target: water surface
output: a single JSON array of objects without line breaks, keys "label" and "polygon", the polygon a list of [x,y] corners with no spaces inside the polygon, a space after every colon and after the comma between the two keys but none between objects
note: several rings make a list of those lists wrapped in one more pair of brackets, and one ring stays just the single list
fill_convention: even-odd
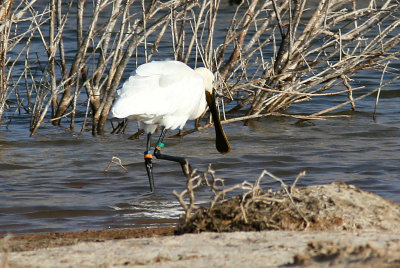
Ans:
[{"label": "water surface", "polygon": [[[137,130],[136,124],[130,123],[126,134],[92,137],[89,131],[79,135],[62,127],[43,125],[34,137],[29,137],[29,115],[22,114],[14,118],[10,125],[1,125],[0,132],[0,234],[72,231],[88,229],[127,228],[138,228],[176,224],[182,209],[173,194],[173,190],[180,192],[185,188],[186,181],[178,164],[160,160],[154,160],[155,193],[149,193],[148,181],[143,161],[143,153],[146,142],[144,136],[139,140],[128,140],[129,136]],[[349,116],[345,118],[309,121],[298,124],[297,119],[274,117],[254,121],[247,127],[241,122],[224,125],[232,146],[232,152],[224,156],[217,152],[214,145],[214,129],[209,129],[180,138],[166,138],[165,153],[187,157],[194,168],[205,171],[210,163],[218,177],[225,179],[226,187],[246,181],[254,182],[265,168],[281,178],[290,185],[300,171],[306,170],[307,174],[297,185],[307,185],[343,181],[400,203],[400,135],[399,82],[383,89],[379,104],[377,120],[371,119],[376,96],[369,96],[357,104],[357,112],[352,112],[349,105],[334,113]],[[328,99],[320,98],[291,107],[287,113],[312,113],[346,100],[346,95]],[[376,88],[382,74],[374,72],[364,72],[359,75],[367,91]],[[113,156],[119,157],[127,168],[127,173],[117,166],[113,165],[107,174],[104,170]],[[202,187],[196,193],[198,199],[203,202],[209,201],[210,193],[206,187]],[[262,182],[263,187],[279,188],[280,184],[270,178],[265,178]],[[225,7],[227,13],[233,11]],[[185,128],[191,128],[191,123]]]}]

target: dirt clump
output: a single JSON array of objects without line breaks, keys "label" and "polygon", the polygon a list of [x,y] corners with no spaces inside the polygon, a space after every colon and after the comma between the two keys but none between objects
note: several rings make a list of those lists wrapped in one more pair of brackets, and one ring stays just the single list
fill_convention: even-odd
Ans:
[{"label": "dirt clump", "polygon": [[374,230],[400,232],[400,205],[396,203],[343,182],[335,182],[330,184],[309,186],[274,192],[251,191],[209,207],[200,207],[182,220],[177,232],[180,233],[210,231],[217,232],[274,230],[296,230],[343,231]]},{"label": "dirt clump", "polygon": [[389,253],[387,249],[377,248],[368,243],[363,245],[355,245],[343,243],[339,243],[335,241],[313,241],[308,244],[306,249],[302,254],[297,254],[293,257],[293,261],[289,264],[290,266],[319,267],[323,264],[329,264],[330,267],[347,267],[350,263],[354,267],[400,267],[400,256],[391,252]]}]

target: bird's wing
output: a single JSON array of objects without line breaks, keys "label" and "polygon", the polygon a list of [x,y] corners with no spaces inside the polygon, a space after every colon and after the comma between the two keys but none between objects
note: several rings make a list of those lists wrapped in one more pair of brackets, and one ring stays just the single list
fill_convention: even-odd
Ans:
[{"label": "bird's wing", "polygon": [[122,118],[130,116],[145,120],[151,118],[160,118],[169,115],[188,116],[185,114],[190,114],[198,103],[204,91],[204,84],[200,75],[183,63],[174,61],[162,61],[158,62],[152,62],[139,66],[135,74],[126,81],[118,92],[118,95],[112,109],[112,116]]}]

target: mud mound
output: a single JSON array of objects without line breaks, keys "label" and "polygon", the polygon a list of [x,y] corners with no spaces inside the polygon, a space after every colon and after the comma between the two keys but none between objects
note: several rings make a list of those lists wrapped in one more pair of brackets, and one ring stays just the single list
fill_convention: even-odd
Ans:
[{"label": "mud mound", "polygon": [[351,185],[341,182],[335,182],[328,185],[319,185],[303,187],[275,192],[251,191],[247,193],[208,207],[201,207],[186,215],[178,228],[178,233],[210,231],[219,232],[267,230],[318,230],[341,231],[346,230],[350,231],[361,230],[389,230],[393,232],[400,232],[400,205],[371,193],[363,191]]}]

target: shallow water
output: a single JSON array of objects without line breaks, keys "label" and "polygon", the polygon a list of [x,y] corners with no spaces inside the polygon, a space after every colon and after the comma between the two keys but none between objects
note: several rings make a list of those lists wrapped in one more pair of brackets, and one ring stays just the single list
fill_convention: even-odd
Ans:
[{"label": "shallow water", "polygon": [[[0,233],[11,232],[15,233],[61,231],[71,231],[89,228],[93,229],[158,226],[175,223],[182,211],[176,199],[172,194],[173,190],[182,191],[186,185],[179,165],[156,159],[154,166],[156,193],[150,194],[142,153],[145,147],[145,139],[127,140],[128,135],[109,135],[93,139],[88,132],[79,137],[60,128],[49,127],[40,131],[39,135],[29,139],[26,129],[12,126],[10,130],[2,132],[0,143],[1,152],[0,199]],[[295,120],[284,120],[276,118],[254,122],[251,126],[243,126],[240,122],[224,126],[233,147],[231,154],[222,157],[214,148],[212,129],[192,134],[183,138],[170,138],[166,140],[165,153],[187,156],[194,167],[204,171],[210,163],[218,176],[224,178],[228,187],[246,180],[253,182],[265,168],[291,184],[298,173],[305,170],[308,174],[298,182],[300,186],[342,180],[400,203],[400,169],[399,164],[400,135],[399,120],[394,116],[380,115],[376,124],[371,120],[371,113],[357,112],[346,118],[313,121],[310,125],[300,127],[294,124]],[[108,173],[103,173],[113,155],[119,157],[128,168],[127,174],[119,166],[112,166]],[[266,187],[279,188],[279,184],[270,178],[265,178],[262,185]],[[197,191],[200,199],[207,200],[208,191],[205,187]],[[399,99],[389,99],[388,106]],[[129,132],[136,130],[133,124]]]},{"label": "shallow water", "polygon": [[[0,140],[0,234],[11,233],[55,232],[93,229],[150,227],[175,224],[183,211],[171,191],[183,191],[186,182],[179,165],[161,160],[154,160],[155,193],[149,193],[148,181],[143,162],[144,136],[139,140],[128,140],[129,135],[136,131],[136,123],[129,124],[127,134],[102,136],[95,138],[87,131],[80,136],[61,127],[44,125],[32,139],[28,133],[29,115],[20,115],[7,127],[1,125]],[[227,155],[220,155],[214,148],[214,129],[209,129],[180,138],[169,138],[165,140],[165,153],[187,157],[194,168],[205,171],[210,163],[218,176],[224,179],[228,187],[246,180],[254,182],[265,168],[291,184],[299,172],[304,170],[308,173],[297,185],[307,185],[319,183],[328,183],[339,180],[347,182],[400,203],[400,135],[399,82],[383,90],[380,100],[376,122],[371,119],[376,96],[371,96],[357,103],[357,112],[351,112],[350,107],[343,107],[339,112],[350,117],[311,121],[299,125],[295,119],[271,117],[252,122],[248,127],[239,122],[224,126],[233,150]],[[343,101],[346,96],[328,99],[318,99],[291,107],[288,113],[309,113],[329,107],[334,103]],[[379,85],[380,73],[360,73],[366,86],[371,89]],[[104,170],[113,156],[119,157],[128,170],[126,174],[120,167],[113,165],[107,174]],[[211,194],[205,186],[197,191],[198,199],[205,202]],[[261,181],[264,187],[280,188],[279,183],[266,177]]]}]

